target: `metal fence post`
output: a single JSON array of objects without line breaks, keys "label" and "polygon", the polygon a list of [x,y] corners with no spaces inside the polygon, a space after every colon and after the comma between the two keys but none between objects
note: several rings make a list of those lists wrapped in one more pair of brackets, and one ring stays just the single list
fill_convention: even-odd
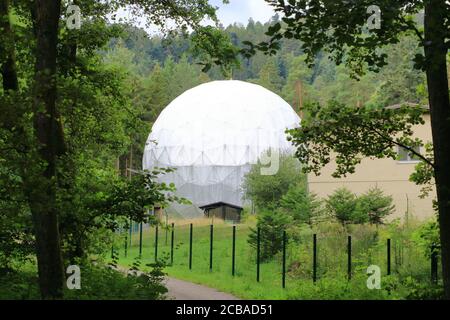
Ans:
[{"label": "metal fence post", "polygon": [[348,280],[351,280],[352,276],[352,238],[349,234],[348,239],[347,253],[348,255]]},{"label": "metal fence post", "polygon": [[315,283],[317,280],[317,236],[315,233],[313,236],[313,282]]},{"label": "metal fence post", "polygon": [[193,225],[191,222],[190,227],[190,237],[189,254],[189,268],[191,271],[192,267],[192,253],[193,237]]},{"label": "metal fence post", "polygon": [[214,226],[212,225],[210,225],[210,264],[209,269],[210,267],[210,272],[212,271],[213,267],[213,235],[214,231],[213,231]]},{"label": "metal fence post", "polygon": [[391,239],[387,239],[387,275],[391,275]]},{"label": "metal fence post", "polygon": [[159,229],[158,225],[156,225],[155,230],[155,262],[159,261],[158,260],[158,233]]},{"label": "metal fence post", "polygon": [[124,250],[124,254],[125,258],[127,257],[128,245],[128,230],[125,230],[125,237]]},{"label": "metal fence post", "polygon": [[129,237],[129,245],[131,251],[132,245],[132,233],[133,221],[130,219]]},{"label": "metal fence post", "polygon": [[283,231],[283,251],[282,270],[282,287],[283,289],[286,288],[286,253],[287,239],[287,235],[286,231]]},{"label": "metal fence post", "polygon": [[235,256],[236,238],[236,226],[233,226],[232,246],[232,276],[235,276]]},{"label": "metal fence post", "polygon": [[139,257],[142,257],[142,243],[143,229],[143,225],[141,221],[140,225],[140,229],[139,242]]},{"label": "metal fence post", "polygon": [[171,238],[171,265],[173,265],[174,255],[174,230],[175,224],[173,223],[172,222]]},{"label": "metal fence post", "polygon": [[260,246],[261,234],[261,230],[258,226],[257,231],[257,282],[260,282]]}]

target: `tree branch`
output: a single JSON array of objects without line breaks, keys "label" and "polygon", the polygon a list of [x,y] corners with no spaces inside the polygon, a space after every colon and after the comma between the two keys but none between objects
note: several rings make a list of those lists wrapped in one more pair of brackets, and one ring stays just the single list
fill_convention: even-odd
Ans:
[{"label": "tree branch", "polygon": [[367,129],[371,130],[385,140],[405,149],[416,156],[429,165],[433,168],[435,168],[435,167],[434,163],[412,148],[413,147],[408,146],[386,136],[380,132],[376,129],[371,127],[366,127]]},{"label": "tree branch", "polygon": [[421,32],[417,28],[412,21],[406,21],[406,20],[403,16],[399,16],[399,20],[404,23],[407,28],[415,33],[421,42],[423,44],[425,43],[424,38]]}]

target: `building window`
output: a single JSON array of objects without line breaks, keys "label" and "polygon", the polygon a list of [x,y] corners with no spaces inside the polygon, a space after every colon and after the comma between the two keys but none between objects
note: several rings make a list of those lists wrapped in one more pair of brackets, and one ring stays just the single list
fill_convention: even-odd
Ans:
[{"label": "building window", "polygon": [[[398,161],[401,162],[419,162],[420,160],[420,158],[416,155],[408,150],[402,147],[399,147],[398,150]],[[421,149],[420,146],[416,146],[415,148],[414,146],[414,151],[420,154]]]}]

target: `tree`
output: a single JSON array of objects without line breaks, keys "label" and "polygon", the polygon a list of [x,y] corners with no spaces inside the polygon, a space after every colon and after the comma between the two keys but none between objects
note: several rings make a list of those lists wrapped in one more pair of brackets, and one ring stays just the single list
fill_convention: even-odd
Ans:
[{"label": "tree", "polygon": [[361,223],[365,222],[363,217],[357,214],[356,208],[358,200],[355,194],[345,188],[340,188],[335,191],[332,195],[330,195],[326,201],[326,206],[329,211],[333,217],[339,221],[344,227],[348,224],[353,223]]},{"label": "tree", "polygon": [[[108,15],[123,7],[128,7],[136,17],[145,15],[148,23],[155,24],[167,32],[174,31],[167,28],[166,20],[174,20],[174,26],[183,30],[200,28],[200,23],[205,18],[211,18],[216,21],[215,10],[206,0],[167,1],[114,0],[101,2],[89,0],[79,0],[75,2],[81,7],[87,22],[80,30],[69,31],[63,28],[62,11],[62,0],[13,1],[1,0],[0,5],[0,25],[2,36],[0,44],[0,66],[3,82],[1,113],[2,131],[8,139],[6,143],[8,152],[7,159],[10,166],[16,168],[23,183],[23,191],[33,218],[33,227],[36,244],[40,290],[43,298],[61,298],[63,294],[63,285],[64,275],[59,222],[61,217],[61,210],[59,194],[66,190],[73,176],[65,172],[64,164],[76,163],[66,140],[66,128],[62,121],[59,90],[60,76],[76,77],[78,71],[90,73],[89,67],[83,68],[79,45],[84,42],[83,52],[92,55],[101,47],[111,34],[102,32],[101,28],[97,28],[108,21]],[[23,27],[14,29],[10,28],[11,7],[20,17],[29,21]],[[23,63],[17,65],[15,57],[16,53],[20,53],[24,59]],[[18,67],[23,68],[24,79],[19,79]],[[15,48],[26,49],[15,52]],[[34,61],[34,67],[30,66],[30,61]],[[20,28],[21,33],[14,32]],[[31,89],[27,86],[31,83]]]},{"label": "tree", "polygon": [[305,103],[311,100],[312,93],[313,71],[309,68],[305,62],[306,57],[302,55],[296,57],[291,54],[288,58],[288,73],[287,82],[283,89],[283,96],[286,100],[290,102],[294,109],[295,110],[301,110],[301,109]]},{"label": "tree", "polygon": [[274,257],[277,253],[281,251],[283,243],[283,233],[288,227],[292,221],[291,217],[279,210],[263,210],[258,216],[257,229],[251,228],[248,240],[248,242],[253,248],[257,248],[258,227],[260,230],[260,257],[261,261],[265,261]]},{"label": "tree", "polygon": [[395,47],[386,49],[388,56],[388,65],[381,70],[379,74],[371,74],[379,79],[377,88],[375,94],[373,94],[373,89],[369,91],[373,95],[371,101],[376,104],[387,105],[391,105],[400,104],[405,102],[416,103],[422,103],[422,98],[418,89],[426,84],[425,75],[419,70],[414,69],[414,56],[421,52],[417,47],[415,38],[410,35],[405,35]]},{"label": "tree", "polygon": [[251,170],[245,177],[243,188],[246,196],[253,201],[256,206],[260,209],[275,209],[279,206],[281,198],[283,197],[292,185],[299,183],[306,178],[302,175],[299,162],[292,156],[285,154],[280,154],[279,169],[275,175],[261,175],[261,168],[264,167],[260,162],[252,166]]},{"label": "tree", "polygon": [[276,62],[276,59],[272,58],[265,63],[259,73],[259,77],[256,81],[256,83],[275,93],[280,94],[283,84],[283,80],[280,75],[279,68]]},{"label": "tree", "polygon": [[306,183],[298,183],[291,186],[285,195],[281,198],[280,205],[282,209],[286,210],[287,214],[291,216],[295,222],[303,223],[307,224],[311,227],[321,216],[323,212],[322,205],[322,201],[318,199],[316,194],[308,192]]},{"label": "tree", "polygon": [[383,224],[385,218],[394,212],[395,207],[392,203],[394,199],[390,196],[386,196],[381,189],[377,188],[373,188],[368,191],[364,194],[358,197],[356,208],[357,216],[366,217],[367,221],[372,224],[379,225]]},{"label": "tree", "polygon": [[[57,84],[56,80],[58,31],[61,8],[61,1],[37,0],[32,4],[35,17],[34,31],[36,35],[36,55],[34,75],[34,88],[32,96],[33,106],[33,121],[36,138],[38,145],[37,149],[38,157],[33,158],[32,167],[42,167],[34,172],[23,176],[25,180],[25,188],[33,218],[36,240],[36,246],[40,284],[40,288],[43,298],[61,298],[63,294],[62,289],[64,278],[63,263],[60,245],[59,222],[59,213],[56,203],[57,159],[65,154],[66,149],[59,112],[56,105],[57,91]],[[43,161],[43,166],[37,163]]]},{"label": "tree", "polygon": [[[305,1],[265,0],[278,11],[284,14],[283,21],[272,26],[267,30],[267,35],[271,37],[269,41],[254,45],[248,42],[249,48],[243,52],[249,57],[259,49],[274,55],[280,47],[280,39],[287,38],[302,41],[304,50],[311,64],[320,50],[328,51],[338,64],[344,63],[353,70],[355,76],[362,75],[366,69],[370,71],[377,71],[386,64],[387,54],[382,48],[389,44],[398,43],[403,34],[413,34],[416,38],[418,48],[423,48],[422,52],[416,55],[414,59],[416,69],[426,72],[434,149],[434,176],[436,185],[441,241],[443,278],[446,298],[450,300],[450,167],[446,164],[450,154],[450,125],[448,120],[450,115],[449,86],[447,68],[447,53],[450,46],[450,36],[448,32],[450,25],[450,4],[444,0],[408,1],[404,0],[390,1],[325,1],[319,0]],[[367,30],[368,21],[372,13],[368,14],[368,8],[376,4],[380,10],[382,19],[380,26]],[[413,17],[424,11],[424,24],[423,30]],[[340,137],[340,139],[355,140],[348,134]],[[351,153],[348,157],[355,155]]]},{"label": "tree", "polygon": [[202,72],[207,72],[213,65],[220,66],[222,73],[229,77],[232,73],[232,67],[239,67],[239,62],[237,58],[238,49],[233,44],[230,36],[221,30],[210,26],[206,27],[200,28],[192,35],[191,40],[192,47],[191,50],[193,54],[196,58],[202,60],[198,63],[203,66]]}]

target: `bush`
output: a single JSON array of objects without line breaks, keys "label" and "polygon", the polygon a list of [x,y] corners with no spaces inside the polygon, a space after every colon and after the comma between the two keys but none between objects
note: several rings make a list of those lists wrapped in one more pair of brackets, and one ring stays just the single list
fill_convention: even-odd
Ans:
[{"label": "bush", "polygon": [[[413,239],[416,244],[421,247],[427,258],[431,258],[431,249],[433,246],[438,246],[440,243],[439,225],[436,220],[431,220],[420,226],[418,230],[413,233]],[[437,253],[440,254],[440,250],[436,250]]]},{"label": "bush", "polygon": [[295,222],[304,223],[310,226],[320,218],[323,213],[322,202],[318,199],[316,194],[309,193],[305,184],[301,183],[296,184],[291,186],[286,194],[282,198],[280,202],[280,206],[288,212],[291,216]]},{"label": "bush", "polygon": [[279,171],[274,175],[262,175],[261,170],[264,166],[260,163],[253,165],[249,173],[245,177],[243,187],[246,197],[252,200],[259,209],[270,209],[272,210],[278,208],[281,199],[287,192],[291,186],[306,180],[305,175],[301,173],[300,164],[297,159],[289,155],[281,154],[280,156]]},{"label": "bush", "polygon": [[377,225],[383,224],[383,221],[385,217],[393,213],[395,208],[393,204],[393,200],[391,196],[385,196],[382,190],[378,188],[373,188],[358,198],[357,203],[355,210],[356,210],[355,216],[360,217],[365,221],[367,220],[369,223]]},{"label": "bush", "polygon": [[[282,250],[283,238],[283,233],[288,227],[292,221],[290,217],[281,211],[269,211],[267,210],[258,215],[257,228],[260,228],[260,257],[261,261],[265,261],[269,260]],[[257,248],[257,229],[251,228],[251,230],[248,241],[253,248]]]},{"label": "bush", "polygon": [[[128,275],[120,270],[115,269],[102,263],[93,264],[88,263],[80,265],[81,275],[81,290],[70,290],[65,288],[64,295],[64,299],[69,300],[158,300],[165,299],[167,290],[163,283],[163,279],[165,275],[163,271],[164,264],[160,263],[151,265],[151,272],[137,272]],[[37,269],[34,264],[28,263],[20,269],[9,272],[5,274],[0,274],[0,300],[19,300],[40,299],[40,294],[38,282]],[[138,271],[140,262],[136,262],[132,269]]]},{"label": "bush", "polygon": [[359,215],[361,213],[356,211],[358,200],[355,194],[345,188],[340,188],[335,191],[332,195],[330,195],[326,201],[326,206],[330,213],[335,218],[344,226],[350,223],[362,223],[366,222],[365,216]]},{"label": "bush", "polygon": [[89,300],[158,300],[165,299],[166,289],[162,282],[164,274],[162,271],[163,265],[159,264],[153,264],[151,272],[136,272],[128,275],[121,271],[116,270],[110,267],[100,265],[96,266],[90,265],[82,267],[81,280],[81,290],[66,290],[64,299]]}]

